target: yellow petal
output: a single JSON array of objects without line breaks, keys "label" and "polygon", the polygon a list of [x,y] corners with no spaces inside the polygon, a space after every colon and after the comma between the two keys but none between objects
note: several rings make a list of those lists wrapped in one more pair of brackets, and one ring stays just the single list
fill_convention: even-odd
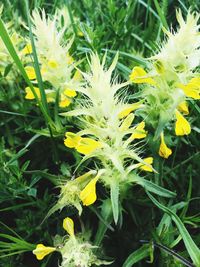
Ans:
[{"label": "yellow petal", "polygon": [[42,260],[45,256],[51,253],[57,249],[53,247],[47,247],[42,244],[39,244],[37,245],[35,250],[33,250],[33,254],[37,256],[35,257],[39,260]]},{"label": "yellow petal", "polygon": [[[30,100],[35,99],[35,97],[33,93],[34,92],[32,92],[30,87],[26,87],[25,90],[26,93],[25,98],[26,99]],[[35,92],[39,99],[41,98],[40,92],[39,88],[35,87],[34,88]]]},{"label": "yellow petal", "polygon": [[71,100],[68,98],[66,98],[62,100],[59,102],[59,107],[64,108],[70,105],[71,104]]},{"label": "yellow petal", "polygon": [[159,150],[159,155],[162,157],[167,159],[172,153],[172,150],[170,148],[169,149],[165,143],[164,138],[163,132],[161,135],[161,142]]},{"label": "yellow petal", "polygon": [[79,136],[71,132],[66,132],[65,137],[66,135],[66,139],[64,141],[65,146],[71,148],[75,148],[78,144],[82,138]]},{"label": "yellow petal", "polygon": [[184,91],[185,95],[194,99],[200,99],[200,77],[196,77],[198,78],[192,78],[189,82],[189,83],[185,85],[183,84],[179,84],[179,87]]},{"label": "yellow petal", "polygon": [[[153,172],[153,170],[152,166],[148,166],[144,164],[140,163],[138,165],[140,169],[145,170],[143,171]],[[153,157],[147,157],[149,158],[145,158],[144,161],[146,163],[150,165],[153,163]]]},{"label": "yellow petal", "polygon": [[54,69],[58,67],[58,62],[54,60],[50,60],[49,59],[48,64],[49,67]]},{"label": "yellow petal", "polygon": [[82,75],[80,71],[78,70],[77,69],[73,77],[73,79],[76,81],[81,81],[82,79]]},{"label": "yellow petal", "polygon": [[186,101],[185,101],[181,103],[180,103],[178,107],[178,110],[182,112],[184,115],[188,115],[189,114],[188,105]]},{"label": "yellow petal", "polygon": [[179,111],[176,111],[176,117],[175,132],[177,136],[187,135],[190,134],[191,130],[191,128],[189,122],[183,117]]},{"label": "yellow petal", "polygon": [[156,83],[152,78],[148,77],[148,75],[146,71],[140,67],[134,67],[129,77],[131,82],[136,83],[147,83],[153,85],[157,84]]},{"label": "yellow petal", "polygon": [[140,123],[139,123],[137,127],[135,128],[134,132],[131,136],[132,139],[142,139],[146,137],[148,132],[144,130],[146,129],[144,129],[145,127],[145,123],[144,121]]},{"label": "yellow petal", "polygon": [[138,102],[134,103],[125,107],[118,115],[118,118],[121,119],[127,116],[133,111],[139,108],[140,106],[141,108],[141,102]]},{"label": "yellow petal", "polygon": [[67,87],[64,91],[64,94],[69,97],[75,97],[77,94],[75,90],[68,88]]},{"label": "yellow petal", "polygon": [[81,192],[80,194],[80,198],[83,203],[83,205],[88,206],[92,204],[96,201],[97,198],[96,193],[96,183],[98,179],[98,177],[96,177],[92,179]]},{"label": "yellow petal", "polygon": [[74,223],[72,219],[68,217],[64,219],[63,222],[63,228],[67,231],[70,236],[74,236]]},{"label": "yellow petal", "polygon": [[27,44],[23,49],[22,52],[24,55],[31,54],[32,52],[32,48],[31,44]]},{"label": "yellow petal", "polygon": [[34,68],[31,66],[27,66],[26,65],[25,70],[27,74],[29,79],[31,80],[36,79],[36,74]]},{"label": "yellow petal", "polygon": [[76,150],[80,153],[84,154],[85,155],[91,154],[93,152],[97,149],[102,147],[101,143],[97,141],[90,138],[82,138],[76,147]]}]

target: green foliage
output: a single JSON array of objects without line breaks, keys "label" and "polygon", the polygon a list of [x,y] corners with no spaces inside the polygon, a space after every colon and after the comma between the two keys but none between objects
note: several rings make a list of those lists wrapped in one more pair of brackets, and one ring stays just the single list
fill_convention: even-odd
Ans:
[{"label": "green foliage", "polygon": [[[157,156],[158,141],[154,140],[154,129],[149,126],[149,136],[143,147],[148,155],[152,154],[155,160],[154,167],[158,173],[149,173],[142,176],[130,176],[130,182],[132,186],[121,191],[119,183],[113,183],[110,191],[101,185],[97,186],[97,204],[84,209],[82,216],[72,207],[66,207],[47,218],[48,213],[58,200],[60,185],[82,174],[84,170],[95,169],[99,162],[92,159],[82,162],[80,154],[74,150],[64,147],[63,142],[65,131],[76,131],[81,120],[59,115],[68,111],[61,109],[58,104],[59,92],[55,103],[47,103],[45,89],[49,87],[48,81],[42,81],[33,32],[25,30],[22,20],[31,27],[30,13],[36,8],[44,9],[53,16],[57,8],[65,6],[69,12],[72,30],[64,34],[64,40],[74,35],[74,41],[70,51],[79,64],[78,69],[88,70],[87,53],[93,51],[102,56],[107,50],[108,65],[119,50],[119,59],[115,73],[121,81],[127,79],[133,67],[137,65],[148,67],[147,57],[159,50],[157,46],[163,39],[162,27],[169,28],[176,25],[175,9],[180,8],[185,16],[189,8],[199,11],[200,5],[198,1],[192,0],[171,1],[167,0],[159,1],[139,0],[135,1],[116,0],[94,1],[89,0],[71,1],[59,0],[55,1],[37,0],[24,1],[18,0],[3,0],[4,8],[0,21],[0,35],[10,55],[10,60],[0,73],[0,215],[1,219],[0,244],[0,266],[5,267],[39,266],[44,267],[57,266],[60,259],[58,253],[48,256],[42,261],[37,261],[31,251],[40,243],[52,246],[56,239],[56,235],[62,236],[66,234],[62,228],[62,220],[68,216],[73,217],[77,232],[85,232],[90,228],[92,244],[99,246],[93,249],[97,255],[102,257],[102,249],[113,267],[121,266],[126,267],[163,266],[172,267],[200,265],[199,245],[200,241],[199,229],[200,225],[199,202],[200,189],[199,184],[199,142],[200,124],[199,115],[200,109],[197,102],[190,100],[190,120],[193,126],[191,134],[185,137],[176,137],[168,135],[167,139],[174,152],[168,161]],[[25,41],[29,34],[33,49],[33,61],[41,96],[40,102],[32,84],[26,73],[17,48],[13,43],[7,22],[13,20],[13,28],[23,36]],[[131,86],[124,92],[129,96],[127,100],[131,103],[142,94],[137,85]],[[24,89],[28,84],[36,99],[31,101],[24,100]],[[139,115],[136,111],[136,121],[139,122]],[[14,80],[10,79],[11,75],[15,76]],[[73,110],[74,104],[68,109]],[[77,101],[82,101],[78,95]],[[63,243],[59,240],[59,245]]]}]

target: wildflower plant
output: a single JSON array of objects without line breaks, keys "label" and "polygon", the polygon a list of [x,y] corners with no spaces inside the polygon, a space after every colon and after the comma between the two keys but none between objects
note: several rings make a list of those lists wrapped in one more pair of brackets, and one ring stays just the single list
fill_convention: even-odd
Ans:
[{"label": "wildflower plant", "polygon": [[[35,37],[35,44],[41,72],[43,80],[49,83],[50,86],[45,91],[47,102],[55,102],[58,94],[59,96],[59,106],[62,108],[69,106],[73,99],[77,94],[75,90],[76,88],[80,87],[80,80],[81,78],[79,72],[75,70],[76,63],[70,54],[69,51],[73,42],[73,37],[68,35],[68,42],[65,41],[65,37],[69,24],[69,16],[66,8],[57,11],[53,17],[47,16],[44,10],[40,11],[38,10],[34,10],[32,15],[33,33]],[[25,57],[29,58],[30,62],[26,65],[25,69],[30,80],[32,80],[33,84],[37,83],[35,70],[32,64],[31,56],[32,52],[31,44],[27,39],[27,43],[22,51]],[[35,98],[30,87],[25,87],[26,94],[25,98],[31,100]],[[39,98],[41,98],[39,88],[35,87],[35,90]],[[61,23],[61,18],[63,18],[64,23]]]},{"label": "wildflower plant", "polygon": [[[200,76],[199,72],[200,54],[199,13],[192,11],[199,5],[194,1],[178,1],[181,9],[174,12],[174,1],[101,1],[97,4],[93,1],[24,1],[12,0],[9,7],[0,8],[0,53],[1,57],[0,66],[0,126],[0,211],[1,215],[0,248],[0,266],[31,266],[37,264],[44,266],[78,267],[101,266],[109,265],[126,267],[135,266],[146,266],[145,258],[151,266],[200,266],[199,233],[198,191],[199,157],[197,132],[199,132],[198,121],[199,109],[196,100],[200,99]],[[167,20],[173,21],[177,17],[174,28],[169,29]],[[26,100],[36,100],[36,107],[32,102]],[[164,42],[161,35],[165,35]]]},{"label": "wildflower plant", "polygon": [[33,252],[38,260],[42,260],[44,257],[53,252],[57,251],[61,253],[62,257],[62,262],[60,266],[63,267],[72,267],[77,266],[84,267],[91,266],[94,264],[97,266],[110,264],[109,262],[98,259],[96,255],[93,252],[95,246],[92,246],[89,242],[85,241],[83,236],[81,236],[75,235],[74,230],[74,223],[72,219],[68,217],[63,220],[63,227],[68,234],[68,236],[63,237],[63,244],[59,244],[59,246],[57,247],[49,247],[42,244],[38,244],[34,250],[33,251]]},{"label": "wildflower plant", "polygon": [[[153,158],[151,157],[141,158],[141,148],[138,141],[146,137],[147,133],[145,129],[145,124],[143,121],[137,124],[133,124],[135,116],[133,111],[142,107],[142,102],[137,102],[130,104],[124,99],[120,99],[119,91],[127,85],[127,82],[123,83],[118,83],[116,78],[111,77],[117,62],[118,56],[116,55],[112,63],[107,70],[105,66],[106,62],[106,53],[101,62],[97,54],[91,54],[90,64],[90,73],[82,73],[83,78],[87,81],[85,87],[78,90],[83,96],[78,106],[74,110],[61,114],[65,116],[79,116],[81,129],[78,133],[67,132],[64,144],[69,148],[75,149],[84,156],[80,164],[86,160],[94,157],[100,161],[99,170],[101,175],[92,179],[79,195],[84,205],[89,205],[94,203],[96,199],[96,193],[94,189],[97,181],[102,183],[110,191],[110,195],[115,223],[117,223],[120,211],[118,207],[120,202],[119,198],[123,199],[126,195],[126,189],[133,183],[137,183],[143,186],[148,190],[153,191],[159,195],[159,192],[154,185],[140,177],[137,170],[141,170],[149,172],[155,171],[152,166]],[[62,187],[61,192],[65,191],[66,197],[69,197],[69,193],[70,189],[69,183],[75,183],[77,178]],[[174,195],[166,190],[165,196]],[[65,198],[62,194],[58,203]]]},{"label": "wildflower plant", "polygon": [[175,133],[177,136],[181,136],[190,134],[191,130],[190,124],[184,116],[189,114],[189,100],[193,99],[195,100],[200,99],[200,81],[198,69],[200,64],[199,59],[200,50],[199,49],[200,42],[198,21],[199,15],[190,11],[188,13],[186,20],[184,20],[180,9],[176,14],[179,25],[179,29],[176,31],[169,31],[164,28],[164,32],[166,35],[166,39],[161,45],[158,53],[148,59],[149,61],[149,70],[147,73],[142,67],[135,67],[130,75],[130,81],[136,84],[143,84],[142,96],[145,100],[144,110],[141,113],[153,127],[156,131],[155,134],[155,138],[161,137],[160,155],[165,158],[169,157],[171,153],[170,149],[166,147],[163,130],[171,121],[175,121]]}]

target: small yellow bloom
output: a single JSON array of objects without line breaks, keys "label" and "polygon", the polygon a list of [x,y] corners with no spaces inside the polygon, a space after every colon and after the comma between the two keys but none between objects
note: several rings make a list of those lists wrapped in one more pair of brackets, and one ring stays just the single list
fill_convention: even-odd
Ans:
[{"label": "small yellow bloom", "polygon": [[74,223],[72,219],[68,217],[64,219],[63,222],[63,228],[67,231],[70,236],[74,236]]},{"label": "small yellow bloom", "polygon": [[140,67],[134,67],[129,77],[131,82],[136,83],[145,83],[149,84],[154,85],[156,84],[155,80],[149,77],[148,76],[147,72],[143,69]]},{"label": "small yellow bloom", "polygon": [[135,128],[134,132],[131,136],[132,139],[142,139],[146,137],[148,132],[144,130],[146,129],[144,129],[145,127],[145,123],[144,121],[140,123],[139,123],[137,127]]},{"label": "small yellow bloom", "polygon": [[25,70],[27,74],[29,79],[31,80],[36,79],[36,75],[35,70],[32,66],[27,66],[26,65]]},{"label": "small yellow bloom", "polygon": [[57,249],[53,247],[47,247],[42,244],[39,244],[37,245],[35,250],[33,250],[33,254],[37,256],[35,257],[39,260],[42,260],[45,256],[51,253]]},{"label": "small yellow bloom", "polygon": [[27,44],[23,49],[22,51],[23,55],[27,55],[32,53],[32,48],[31,44]]},{"label": "small yellow bloom", "polygon": [[137,102],[135,103],[134,103],[125,107],[118,115],[118,118],[121,119],[127,116],[132,112],[137,109],[141,107],[141,102]]},{"label": "small yellow bloom", "polygon": [[72,98],[76,96],[77,94],[75,90],[68,88],[67,87],[64,91],[64,95],[65,95]]},{"label": "small yellow bloom", "polygon": [[175,114],[176,116],[175,132],[177,136],[187,135],[190,134],[191,130],[190,124],[189,123],[181,114],[177,109]]},{"label": "small yellow bloom", "polygon": [[59,103],[59,107],[63,108],[67,107],[71,104],[71,100],[70,99],[66,97],[65,99],[61,99],[61,101]]},{"label": "small yellow bloom", "polygon": [[96,183],[98,179],[98,177],[96,177],[92,179],[81,192],[80,194],[80,198],[83,203],[83,205],[88,206],[92,204],[96,201],[97,198],[96,193]]},{"label": "small yellow bloom", "polygon": [[200,99],[200,77],[195,77],[197,78],[192,78],[189,82],[189,83],[185,85],[181,84],[179,84],[179,87],[184,91],[185,95],[194,99]]},{"label": "small yellow bloom", "polygon": [[[25,89],[26,95],[25,94],[25,99],[31,100],[35,99],[35,97],[33,93],[34,92],[32,92],[30,87],[26,87]],[[40,91],[38,87],[34,87],[35,92],[39,99],[41,98]]]},{"label": "small yellow bloom", "polygon": [[87,155],[93,152],[97,149],[102,147],[102,144],[98,141],[94,140],[90,138],[83,138],[71,132],[68,132],[65,134],[66,138],[64,141],[65,146],[69,147],[70,148],[74,148],[80,153]]},{"label": "small yellow bloom", "polygon": [[54,69],[58,67],[58,62],[54,60],[50,60],[49,59],[48,64],[49,67]]},{"label": "small yellow bloom", "polygon": [[65,137],[66,135],[66,139],[64,141],[65,146],[71,148],[76,148],[81,139],[81,137],[71,132],[66,132]]},{"label": "small yellow bloom", "polygon": [[101,148],[102,146],[100,142],[92,139],[90,138],[81,138],[81,139],[76,147],[76,150],[80,153],[84,154],[85,155],[91,154],[93,152],[97,149]]},{"label": "small yellow bloom", "polygon": [[149,158],[145,158],[144,161],[146,163],[150,165],[151,166],[144,165],[146,164],[139,163],[138,166],[139,168],[145,171],[152,172],[153,172],[153,169],[151,165],[153,162],[153,157],[147,157]]},{"label": "small yellow bloom", "polygon": [[184,114],[184,115],[188,115],[189,114],[188,105],[186,101],[185,101],[181,103],[180,103],[178,107],[178,110]]},{"label": "small yellow bloom", "polygon": [[165,134],[161,133],[161,142],[159,150],[159,155],[162,157],[167,159],[172,153],[172,150],[169,148],[167,146],[164,140],[164,135]]}]

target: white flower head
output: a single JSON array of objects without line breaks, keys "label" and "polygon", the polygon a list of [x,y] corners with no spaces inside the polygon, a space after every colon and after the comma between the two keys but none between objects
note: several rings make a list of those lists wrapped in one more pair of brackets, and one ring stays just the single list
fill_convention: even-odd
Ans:
[{"label": "white flower head", "polygon": [[176,32],[164,30],[167,36],[167,40],[162,47],[159,53],[152,58],[160,60],[164,65],[169,66],[178,70],[180,69],[191,70],[197,67],[200,63],[200,51],[199,47],[200,43],[199,25],[197,23],[200,16],[199,14],[189,12],[187,16],[186,21],[183,18],[181,11],[179,10],[177,13],[177,19],[179,24],[179,28]]}]

